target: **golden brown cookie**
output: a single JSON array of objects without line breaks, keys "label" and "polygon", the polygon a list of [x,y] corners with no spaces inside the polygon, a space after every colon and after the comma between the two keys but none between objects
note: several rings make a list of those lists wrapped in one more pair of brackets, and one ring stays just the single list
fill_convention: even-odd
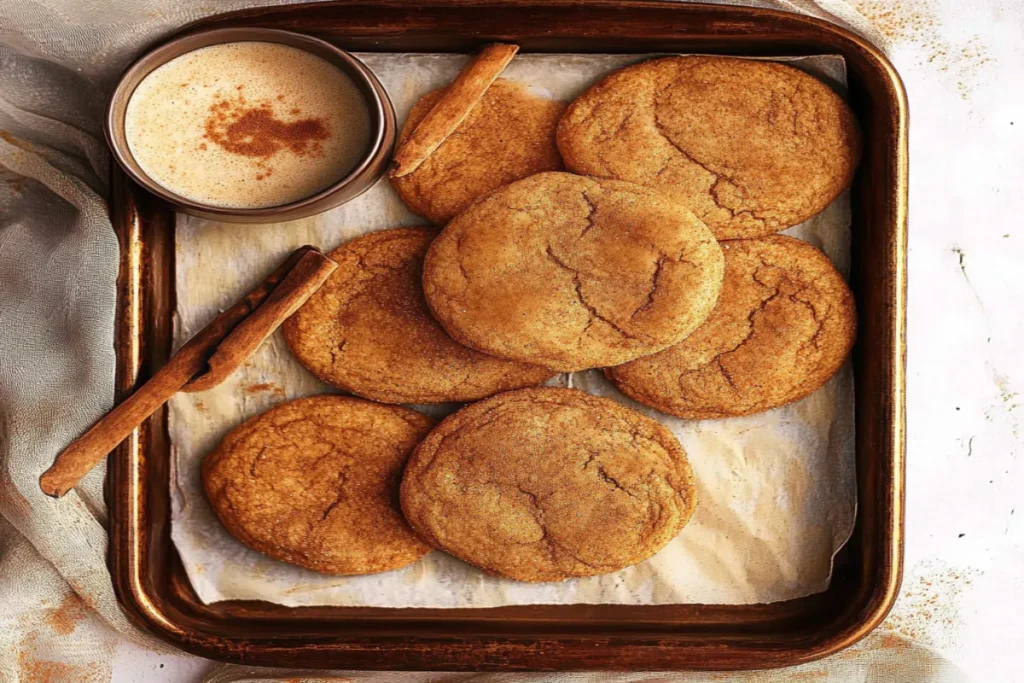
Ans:
[{"label": "golden brown cookie", "polygon": [[234,428],[202,464],[203,485],[212,507],[228,531],[246,545],[270,557],[326,574],[349,575],[375,573],[403,567],[421,558],[429,549],[413,535],[400,513],[397,497],[402,468],[414,447],[430,430],[434,421],[416,411],[341,396],[321,395],[284,403]]},{"label": "golden brown cookie", "polygon": [[387,403],[431,403],[475,400],[502,391],[543,383],[554,374],[546,368],[502,360],[475,351],[453,341],[431,316],[423,297],[421,279],[423,258],[435,233],[431,229],[403,228],[372,233],[350,241],[329,255],[339,266],[326,283],[284,325],[284,337],[300,362],[324,381],[358,395]]},{"label": "golden brown cookie", "polygon": [[620,181],[592,179],[565,173],[546,173],[532,176],[495,191],[450,222],[429,249],[424,266],[424,291],[431,311],[453,338],[484,353],[565,371],[613,365],[662,350],[686,337],[708,317],[718,296],[723,270],[722,252],[710,231],[683,206],[649,189]]},{"label": "golden brown cookie", "polygon": [[[403,201],[412,211],[436,224],[443,225],[478,198],[497,188],[535,173],[558,170],[563,166],[555,142],[555,129],[565,108],[564,104],[530,94],[524,84],[499,79],[492,84],[459,127],[410,175],[390,179]],[[443,89],[429,92],[413,106],[399,137],[400,145],[442,95]]]},{"label": "golden brown cookie", "polygon": [[676,536],[692,515],[696,500],[692,473],[684,452],[676,438],[661,424],[613,401],[571,389],[533,388],[505,393],[471,405],[444,420],[417,448],[407,467],[401,485],[401,506],[412,528],[430,544],[490,573],[523,581],[556,581],[617,571],[649,558]]},{"label": "golden brown cookie", "polygon": [[735,58],[690,56],[655,59],[612,73],[572,103],[559,124],[558,145],[568,169],[583,174],[627,180],[655,188],[683,202],[721,239],[760,237],[793,226],[820,212],[850,184],[860,152],[860,135],[853,115],[846,103],[822,81],[784,64]]},{"label": "golden brown cookie", "polygon": [[680,344],[658,354],[605,370],[605,374],[628,396],[659,411],[691,419],[710,419],[754,414],[798,400],[817,390],[840,369],[855,340],[856,318],[854,298],[844,280],[826,255],[806,242],[782,235],[753,240],[723,241],[726,267],[725,281],[718,305],[706,323]]}]

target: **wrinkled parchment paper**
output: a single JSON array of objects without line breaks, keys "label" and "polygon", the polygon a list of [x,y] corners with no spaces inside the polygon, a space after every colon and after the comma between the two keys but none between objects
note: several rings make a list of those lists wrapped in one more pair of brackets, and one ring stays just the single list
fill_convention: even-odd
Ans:
[{"label": "wrinkled parchment paper", "polygon": [[[667,604],[690,603],[751,604],[796,598],[825,590],[830,578],[832,557],[850,536],[856,510],[853,439],[853,382],[849,364],[819,391],[798,403],[755,416],[724,420],[688,421],[669,417],[625,399],[597,370],[560,376],[555,382],[611,397],[663,422],[680,438],[694,468],[699,496],[697,512],[682,533],[652,559],[614,574],[550,584],[527,584],[491,577],[439,551],[402,570],[360,577],[325,576],[264,557],[232,538],[220,525],[204,497],[200,477],[200,461],[232,427],[282,401],[332,390],[298,365],[279,332],[223,384],[205,393],[176,395],[169,404],[172,445],[172,536],[194,588],[204,602],[238,599],[259,599],[281,604],[404,607],[489,607],[514,604]],[[296,247],[309,243],[328,250],[364,232],[425,223],[406,209],[385,179],[359,198],[320,216],[274,225],[233,225],[180,216],[176,236],[176,344],[181,344],[262,279]],[[643,55],[530,55],[517,56],[502,77],[528,83],[538,93],[568,102],[609,71],[645,59]],[[360,56],[388,89],[401,122],[414,101],[427,91],[448,84],[468,59],[463,55],[365,54]],[[786,232],[823,248],[845,275],[849,268],[850,204],[845,193],[820,215]],[[786,60],[825,79],[840,91],[845,87],[845,65],[841,57],[824,56]],[[423,411],[440,417],[456,406],[423,407]]]}]

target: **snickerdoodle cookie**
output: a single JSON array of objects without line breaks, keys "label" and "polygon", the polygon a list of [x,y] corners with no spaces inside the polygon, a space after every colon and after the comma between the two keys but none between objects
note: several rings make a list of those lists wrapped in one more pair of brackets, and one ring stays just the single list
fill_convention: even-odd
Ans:
[{"label": "snickerdoodle cookie", "polygon": [[344,397],[323,395],[287,402],[251,419],[232,430],[202,464],[202,475],[207,498],[226,529],[244,544],[268,556],[323,573],[345,575],[374,573],[403,567],[421,558],[430,549],[415,537],[400,514],[397,497],[401,471],[414,446],[431,430],[433,420],[412,410]]},{"label": "snickerdoodle cookie", "polygon": [[844,101],[823,82],[795,68],[780,63],[723,57],[690,56],[655,59],[617,71],[598,83],[571,104],[558,126],[558,145],[568,169],[583,174],[631,181],[657,189],[686,204],[720,239],[749,238],[771,234],[801,222],[822,211],[851,182],[860,151],[860,137],[854,116]]},{"label": "snickerdoodle cookie", "polygon": [[431,245],[424,264],[424,292],[433,314],[454,339],[487,354],[566,371],[620,364],[678,343],[703,322],[713,308],[720,289],[723,270],[722,252],[710,231],[682,205],[650,189],[620,181],[592,179],[565,173],[542,173],[513,183],[483,198],[453,220]]},{"label": "snickerdoodle cookie", "polygon": [[329,255],[339,266],[325,284],[284,325],[284,336],[299,361],[324,381],[363,397],[389,403],[431,403],[475,400],[502,391],[542,383],[554,374],[545,368],[498,359],[467,348],[452,340],[431,316],[423,296],[421,280],[423,258],[435,232],[425,228],[404,228],[376,232],[354,239]]},{"label": "snickerdoodle cookie", "polygon": [[725,257],[725,280],[719,302],[707,322],[683,342],[663,352],[606,370],[606,375],[629,397],[669,414],[696,420],[748,415],[793,402],[815,391],[837,372],[850,351],[855,338],[856,318],[853,294],[827,256],[808,243],[786,236],[772,236],[760,239],[722,242]]},{"label": "snickerdoodle cookie", "polygon": [[554,581],[613,572],[645,560],[674,538],[688,521],[696,504],[692,472],[682,448],[671,432],[657,422],[615,402],[570,389],[534,388],[504,393],[469,406],[444,420],[417,448],[406,469],[401,486],[401,506],[413,530],[432,545],[492,574],[524,581]]},{"label": "snickerdoodle cookie", "polygon": [[[437,224],[444,224],[478,198],[503,185],[539,172],[561,170],[562,164],[555,141],[555,129],[565,108],[564,104],[530,94],[524,84],[499,79],[492,84],[454,132],[411,174],[391,179],[402,200],[411,210]],[[427,93],[412,108],[399,137],[400,146],[443,94],[443,89]]]}]

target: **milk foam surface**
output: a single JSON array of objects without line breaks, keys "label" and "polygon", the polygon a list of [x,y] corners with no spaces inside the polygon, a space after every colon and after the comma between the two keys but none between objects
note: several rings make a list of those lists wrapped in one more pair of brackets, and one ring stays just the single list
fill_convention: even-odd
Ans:
[{"label": "milk foam surface", "polygon": [[369,150],[370,118],[367,103],[351,78],[329,62],[304,50],[275,43],[251,41],[207,46],[177,57],[147,75],[132,94],[126,108],[125,129],[129,149],[142,169],[159,185],[192,201],[225,208],[260,208],[285,204],[311,196],[343,178],[361,162]]}]

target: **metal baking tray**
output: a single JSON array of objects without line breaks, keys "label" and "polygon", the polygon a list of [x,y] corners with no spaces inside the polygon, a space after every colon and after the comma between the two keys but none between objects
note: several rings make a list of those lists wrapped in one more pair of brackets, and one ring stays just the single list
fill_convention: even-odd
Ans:
[{"label": "metal baking tray", "polygon": [[[830,589],[811,597],[765,605],[541,605],[475,609],[405,609],[326,607],[291,608],[263,602],[222,602],[204,606],[191,588],[170,538],[169,451],[165,412],[157,413],[114,452],[109,464],[110,565],[118,598],[133,622],[179,648],[207,658],[261,665],[404,670],[600,670],[752,669],[794,665],[833,653],[861,639],[882,620],[897,596],[902,568],[905,432],[905,359],[907,164],[907,102],[899,76],[879,50],[855,34],[813,18],[756,8],[655,1],[589,0],[436,0],[342,1],[249,10],[213,17],[182,29],[257,25],[308,33],[352,50],[398,52],[471,52],[487,41],[514,41],[526,52],[629,53],[671,52],[758,55],[841,54],[848,64],[850,101],[865,132],[864,156],[852,190],[852,287],[858,303],[859,338],[854,351],[858,515],[851,540],[837,556]],[[122,396],[154,373],[169,357],[174,305],[174,211],[120,175],[114,176],[112,218],[122,244],[117,325],[118,388]]]}]

